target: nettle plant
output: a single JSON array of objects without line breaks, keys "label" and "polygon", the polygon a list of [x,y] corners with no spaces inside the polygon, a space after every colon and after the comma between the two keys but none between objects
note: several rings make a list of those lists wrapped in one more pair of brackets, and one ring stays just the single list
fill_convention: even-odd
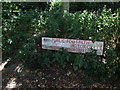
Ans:
[{"label": "nettle plant", "polygon": [[[13,60],[21,60],[25,65],[33,68],[44,67],[49,67],[55,63],[57,63],[65,69],[68,63],[73,67],[73,70],[76,70],[83,69],[86,75],[91,76],[98,77],[99,75],[103,78],[105,76],[108,78],[114,77],[112,76],[117,75],[116,80],[118,76],[117,76],[120,72],[120,67],[119,63],[120,61],[119,56],[116,54],[119,53],[118,49],[114,48],[119,44],[114,41],[119,39],[119,32],[120,26],[119,17],[120,9],[117,10],[113,13],[109,10],[104,9],[100,12],[90,12],[85,10],[82,12],[77,12],[73,13],[63,12],[62,10],[58,9],[54,8],[56,9],[51,9],[50,11],[46,11],[40,12],[31,10],[25,12],[21,12],[17,15],[11,14],[8,19],[7,17],[3,15],[3,56],[4,59],[10,58]],[[40,41],[40,37],[43,37],[41,36],[54,37],[64,38],[77,39],[84,40],[101,41],[105,41],[105,47],[104,53],[105,61],[106,63],[103,62],[100,56],[97,56],[95,51],[93,50],[92,52],[83,54],[79,53],[69,53],[67,50],[63,49],[57,50],[59,51],[40,50],[40,52],[36,52],[36,43],[39,47]],[[7,11],[3,13],[5,14],[6,13],[7,15]]]}]

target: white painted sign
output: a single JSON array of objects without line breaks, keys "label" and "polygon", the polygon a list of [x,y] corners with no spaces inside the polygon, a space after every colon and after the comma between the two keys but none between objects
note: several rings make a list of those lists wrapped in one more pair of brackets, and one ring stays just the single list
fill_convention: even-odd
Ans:
[{"label": "white painted sign", "polygon": [[58,50],[63,47],[64,48],[68,50],[69,52],[82,53],[91,52],[91,48],[97,50],[97,55],[103,55],[104,42],[102,41],[95,41],[94,43],[90,40],[80,40],[70,39],[56,38],[42,37],[42,49],[57,50]]}]

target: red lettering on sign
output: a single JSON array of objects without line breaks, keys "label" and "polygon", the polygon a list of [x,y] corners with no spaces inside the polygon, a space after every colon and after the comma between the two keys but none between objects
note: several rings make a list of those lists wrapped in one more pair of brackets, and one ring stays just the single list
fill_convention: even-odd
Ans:
[{"label": "red lettering on sign", "polygon": [[97,50],[97,54],[99,55],[103,55],[103,51],[104,43],[99,41],[96,41],[94,44],[92,41],[88,40],[78,40],[70,39],[56,38],[51,38],[43,37],[42,40],[42,48],[45,49],[58,50],[58,49],[63,47],[64,48],[68,50],[70,52],[78,52],[79,54],[79,52],[83,53],[90,52],[92,47],[94,49]]},{"label": "red lettering on sign", "polygon": [[77,45],[75,44],[71,44],[70,47],[75,47]]}]

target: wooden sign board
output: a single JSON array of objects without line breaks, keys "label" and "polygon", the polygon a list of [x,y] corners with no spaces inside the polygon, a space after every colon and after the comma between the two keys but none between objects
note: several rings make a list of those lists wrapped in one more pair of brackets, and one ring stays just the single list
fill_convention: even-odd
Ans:
[{"label": "wooden sign board", "polygon": [[69,52],[82,53],[91,52],[91,48],[97,50],[97,55],[103,55],[104,42],[102,41],[95,41],[94,43],[90,40],[80,40],[70,39],[56,38],[42,37],[42,49],[57,50],[58,50],[63,47],[64,48],[68,50]]}]

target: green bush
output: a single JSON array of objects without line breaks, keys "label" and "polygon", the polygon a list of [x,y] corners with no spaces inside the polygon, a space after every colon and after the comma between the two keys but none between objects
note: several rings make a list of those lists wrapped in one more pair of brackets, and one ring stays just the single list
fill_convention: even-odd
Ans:
[{"label": "green bush", "polygon": [[[116,80],[119,79],[118,76],[120,72],[120,59],[117,53],[119,51],[114,48],[118,44],[114,41],[119,39],[119,34],[118,34],[120,27],[119,17],[120,9],[116,10],[113,14],[110,10],[103,9],[103,10],[100,15],[96,14],[96,12],[89,12],[85,10],[82,12],[68,13],[61,11],[63,10],[53,9],[49,10],[51,11],[46,11],[40,12],[31,10],[24,12],[19,12],[19,14],[18,15],[10,14],[9,18],[7,18],[3,17],[3,59],[6,60],[7,58],[11,58],[13,60],[19,60],[23,62],[26,66],[38,68],[39,67],[50,67],[52,64],[57,63],[64,68],[66,67],[68,63],[73,66],[73,70],[77,70],[82,69],[86,76],[98,77],[99,75],[99,80],[103,81],[108,79],[109,78],[114,78],[114,74],[116,76]],[[105,47],[104,53],[105,61],[106,63],[103,62],[103,58],[100,58],[100,56],[97,56],[95,51],[93,49],[93,52],[84,54],[78,53],[70,53],[66,50],[65,49],[61,49],[58,51],[40,50],[40,52],[35,52],[36,44],[39,45],[40,42],[39,37],[43,36],[65,38],[67,38],[84,40],[101,41],[105,41]],[[9,13],[5,11],[4,11],[5,15]]]}]

